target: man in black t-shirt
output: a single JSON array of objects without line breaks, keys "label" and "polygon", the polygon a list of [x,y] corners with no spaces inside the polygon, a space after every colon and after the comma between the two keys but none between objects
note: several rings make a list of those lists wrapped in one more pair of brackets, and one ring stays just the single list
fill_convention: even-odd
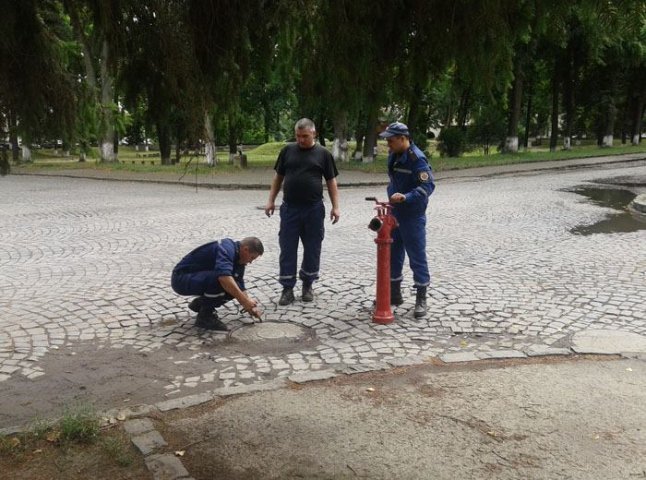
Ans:
[{"label": "man in black t-shirt", "polygon": [[338,172],[332,155],[324,147],[315,143],[316,131],[314,123],[305,117],[296,123],[295,128],[296,143],[285,146],[281,151],[274,167],[276,173],[273,179],[265,212],[268,217],[274,214],[276,198],[283,184],[283,202],[280,207],[280,229],[279,234],[280,256],[279,263],[280,267],[279,282],[284,287],[279,301],[279,305],[288,305],[294,301],[293,289],[296,283],[298,240],[303,243],[303,257],[300,270],[298,274],[302,282],[302,300],[306,302],[313,301],[312,283],[319,277],[321,247],[324,236],[324,224],[325,212],[322,193],[322,179],[325,179],[332,207],[330,215],[333,224],[337,223],[340,217],[338,194],[336,179]]}]

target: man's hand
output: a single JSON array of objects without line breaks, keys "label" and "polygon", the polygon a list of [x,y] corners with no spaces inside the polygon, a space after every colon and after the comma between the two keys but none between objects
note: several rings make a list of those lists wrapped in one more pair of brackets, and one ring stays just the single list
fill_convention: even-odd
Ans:
[{"label": "man's hand", "polygon": [[248,312],[254,317],[262,321],[262,310],[258,307],[254,307],[253,309]]},{"label": "man's hand", "polygon": [[330,213],[330,219],[331,219],[333,224],[336,224],[338,221],[340,217],[340,210],[337,208],[332,208],[331,212]]},{"label": "man's hand", "polygon": [[390,202],[394,204],[403,203],[405,202],[406,198],[404,194],[398,193],[394,193],[390,198]]},{"label": "man's hand", "polygon": [[240,302],[242,307],[244,311],[249,312],[250,312],[255,308],[257,307],[258,303],[257,301],[244,294],[244,299]]},{"label": "man's hand", "polygon": [[268,202],[265,207],[265,213],[267,217],[271,217],[274,213],[275,209],[275,203],[273,202]]}]

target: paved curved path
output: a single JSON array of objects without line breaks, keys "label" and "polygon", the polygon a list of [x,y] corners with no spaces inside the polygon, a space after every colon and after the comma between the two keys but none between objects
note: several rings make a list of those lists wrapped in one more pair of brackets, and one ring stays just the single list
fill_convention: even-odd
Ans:
[{"label": "paved curved path", "polygon": [[[363,197],[383,194],[383,187],[364,187],[341,190],[342,219],[335,227],[326,222],[321,281],[315,285],[316,300],[311,304],[296,303],[286,308],[277,306],[278,217],[267,219],[262,210],[267,192],[256,190],[219,191],[181,186],[14,175],[0,180],[0,389],[0,427],[16,424],[81,399],[106,407],[154,402],[221,387],[248,385],[282,377],[333,370],[351,372],[424,361],[433,356],[449,361],[571,353],[571,335],[591,328],[646,335],[646,231],[582,236],[570,232],[576,226],[597,222],[613,211],[586,202],[582,196],[564,190],[601,178],[644,176],[645,166],[599,167],[580,171],[529,173],[505,177],[441,180],[432,198],[428,226],[428,253],[433,272],[429,317],[420,321],[412,318],[411,273],[405,270],[406,302],[395,310],[397,321],[385,327],[369,321],[374,294],[375,268],[374,234],[366,228],[373,210]],[[236,238],[256,234],[265,242],[266,254],[247,270],[247,286],[265,307],[266,321],[289,322],[311,330],[313,338],[301,344],[291,342],[249,346],[228,340],[226,335],[196,330],[184,299],[171,292],[168,272],[185,253],[201,243],[226,236]],[[249,321],[232,305],[222,310],[221,318],[234,330]]]}]

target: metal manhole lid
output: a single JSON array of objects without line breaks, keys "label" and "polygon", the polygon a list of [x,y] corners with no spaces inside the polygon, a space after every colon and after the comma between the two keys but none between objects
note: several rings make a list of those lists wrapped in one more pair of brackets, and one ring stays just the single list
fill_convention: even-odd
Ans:
[{"label": "metal manhole lid", "polygon": [[237,329],[231,333],[230,337],[240,341],[261,341],[283,339],[297,339],[310,336],[308,329],[291,323],[279,322],[264,322],[247,325],[245,327]]}]

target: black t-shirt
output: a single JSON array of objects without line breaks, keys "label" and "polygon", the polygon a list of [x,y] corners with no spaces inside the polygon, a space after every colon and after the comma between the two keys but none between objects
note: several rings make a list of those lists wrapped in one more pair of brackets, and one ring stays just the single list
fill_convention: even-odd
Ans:
[{"label": "black t-shirt", "polygon": [[284,176],[283,193],[284,200],[288,203],[301,204],[311,204],[322,200],[322,179],[329,180],[336,177],[338,173],[333,157],[329,151],[317,143],[311,149],[301,149],[296,143],[285,146],[280,152],[274,168],[278,174]]}]

